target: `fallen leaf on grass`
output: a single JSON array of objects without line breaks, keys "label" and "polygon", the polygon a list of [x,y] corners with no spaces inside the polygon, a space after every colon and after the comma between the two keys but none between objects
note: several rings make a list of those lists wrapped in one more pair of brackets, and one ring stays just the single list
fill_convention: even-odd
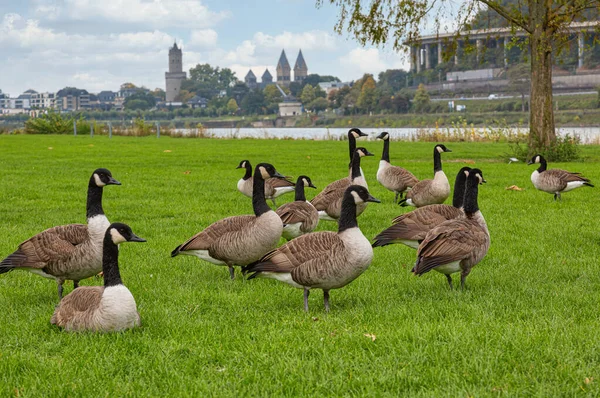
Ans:
[{"label": "fallen leaf on grass", "polygon": [[590,384],[593,382],[594,378],[593,377],[589,378],[591,377],[587,377],[584,379],[584,383],[589,385]]},{"label": "fallen leaf on grass", "polygon": [[97,274],[96,277],[99,278],[103,278],[103,272],[101,272]]},{"label": "fallen leaf on grass", "polygon": [[367,333],[368,334],[364,334],[365,337],[372,338],[370,339],[374,342],[376,339],[376,335]]},{"label": "fallen leaf on grass", "polygon": [[48,147],[49,150],[53,150],[53,147]]},{"label": "fallen leaf on grass", "polygon": [[474,160],[470,159],[448,159],[450,160],[445,160],[446,162],[453,163],[460,163],[473,164],[477,163]]},{"label": "fallen leaf on grass", "polygon": [[320,319],[317,317],[313,317],[312,320],[316,322],[317,321]]},{"label": "fallen leaf on grass", "polygon": [[165,150],[162,152],[167,153],[173,152],[170,150]]},{"label": "fallen leaf on grass", "polygon": [[511,185],[511,186],[504,188],[507,190],[519,191],[523,191],[524,189],[519,187],[515,185]]},{"label": "fallen leaf on grass", "polygon": [[311,156],[309,155],[306,156],[307,159],[311,159]]},{"label": "fallen leaf on grass", "polygon": [[94,144],[89,144],[88,146],[90,147],[94,147]]},{"label": "fallen leaf on grass", "polygon": [[188,171],[184,171],[183,174],[188,175],[192,172],[189,170]]}]

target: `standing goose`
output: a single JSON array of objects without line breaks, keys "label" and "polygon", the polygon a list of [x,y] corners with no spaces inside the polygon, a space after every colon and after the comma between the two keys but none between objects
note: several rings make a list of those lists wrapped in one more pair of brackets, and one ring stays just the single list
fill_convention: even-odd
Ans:
[{"label": "standing goose", "polygon": [[571,172],[559,169],[553,169],[547,170],[547,162],[542,155],[537,154],[528,163],[528,165],[539,163],[540,167],[533,172],[531,176],[531,180],[536,189],[553,194],[554,194],[554,200],[561,200],[561,193],[566,192],[584,186],[594,187],[593,186],[588,178],[581,176],[581,173]]},{"label": "standing goose", "polygon": [[290,203],[284,204],[275,211],[280,217],[283,223],[283,231],[282,236],[288,240],[295,238],[303,234],[308,233],[314,230],[318,224],[319,220],[319,215],[317,210],[311,203],[306,201],[305,192],[305,187],[309,187],[316,188],[309,177],[305,176],[300,176],[297,180],[295,188],[295,201]]},{"label": "standing goose", "polygon": [[356,214],[356,206],[365,202],[381,202],[372,196],[364,186],[352,185],[345,191],[342,207],[342,213],[339,221],[338,232],[324,231],[303,235],[270,252],[256,262],[243,268],[244,273],[253,273],[247,278],[264,277],[275,279],[289,284],[294,287],[304,289],[304,309],[308,312],[308,304],[309,288],[323,289],[325,309],[329,312],[329,290],[344,287],[363,273],[371,263],[373,256],[373,250],[367,238],[363,235],[358,226]]},{"label": "standing goose", "polygon": [[442,169],[441,157],[441,153],[446,152],[453,152],[441,144],[434,146],[433,158],[434,156],[434,178],[431,180],[423,180],[414,185],[410,191],[406,194],[406,198],[400,201],[401,206],[411,206],[420,207],[432,204],[441,204],[447,199],[450,193],[450,186],[447,178]]},{"label": "standing goose", "polygon": [[452,281],[451,274],[461,271],[461,288],[465,287],[465,281],[472,268],[484,258],[489,248],[490,242],[490,237],[486,222],[478,207],[478,185],[484,182],[482,171],[478,169],[472,169],[468,176],[464,202],[465,217],[447,221],[430,231],[418,248],[416,264],[413,269],[413,273],[419,276],[433,269],[446,275],[450,287],[452,290]]},{"label": "standing goose", "polygon": [[390,244],[401,243],[412,248],[417,249],[420,243],[425,237],[427,233],[435,227],[446,221],[464,216],[463,208],[466,181],[471,169],[470,167],[463,167],[457,174],[454,187],[453,200],[453,205],[437,204],[424,206],[407,213],[400,215],[393,220],[393,225],[383,231],[375,237],[375,241],[373,247],[385,246]]},{"label": "standing goose", "polygon": [[[295,191],[294,183],[286,178],[273,178],[265,181],[265,198],[271,200],[274,206],[276,206],[275,198],[284,194]],[[243,160],[236,168],[245,168],[245,175],[237,182],[237,187],[240,192],[246,196],[252,198],[253,194],[252,166],[248,160]]]},{"label": "standing goose", "polygon": [[17,269],[22,269],[47,278],[56,280],[58,287],[58,295],[61,300],[64,280],[73,280],[76,289],[80,280],[96,275],[102,270],[102,246],[105,232],[110,223],[104,213],[102,206],[103,187],[107,185],[122,185],[113,178],[109,170],[101,168],[94,171],[89,181],[87,196],[87,225],[79,224],[72,224],[50,228],[32,237],[20,244],[17,250],[0,262],[0,274]]},{"label": "standing goose", "polygon": [[[337,221],[340,217],[343,197],[346,190],[350,185],[360,185],[367,188],[367,184],[360,168],[360,161],[362,156],[375,156],[362,147],[355,149],[351,165],[350,174],[348,177],[332,182],[310,202],[318,211],[320,220]],[[366,208],[366,203],[361,203],[357,208],[357,216],[361,214]]]},{"label": "standing goose", "polygon": [[402,167],[394,166],[390,165],[389,150],[390,137],[388,132],[383,132],[375,138],[383,140],[384,144],[382,155],[377,174],[377,181],[387,189],[395,193],[394,203],[398,202],[398,197],[402,198],[402,195],[420,181],[410,172]]},{"label": "standing goose", "polygon": [[125,242],[146,242],[145,240],[135,235],[127,224],[113,223],[107,229],[104,236],[102,252],[102,266],[104,282],[104,286],[84,286],[73,291],[60,301],[51,319],[51,323],[60,327],[67,331],[98,331],[107,332],[120,331],[135,327],[140,325],[140,317],[137,311],[135,299],[129,290],[123,284],[120,276],[118,260],[119,250],[119,244]]},{"label": "standing goose", "polygon": [[252,201],[255,215],[245,215],[229,217],[213,223],[201,232],[195,235],[172,251],[171,256],[174,257],[180,254],[193,255],[199,258],[217,265],[225,265],[229,267],[230,277],[234,278],[234,265],[243,266],[257,260],[276,246],[282,234],[283,226],[281,219],[266,203],[264,190],[265,180],[274,177],[283,178],[270,163],[261,163],[256,166],[253,178],[254,187]]}]

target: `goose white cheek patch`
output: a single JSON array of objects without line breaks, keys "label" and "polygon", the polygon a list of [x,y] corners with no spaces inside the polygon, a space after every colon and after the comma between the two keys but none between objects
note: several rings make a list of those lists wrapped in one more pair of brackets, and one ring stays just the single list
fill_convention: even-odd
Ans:
[{"label": "goose white cheek patch", "polygon": [[94,179],[97,186],[102,187],[106,185],[100,178],[97,174],[94,174]]},{"label": "goose white cheek patch", "polygon": [[113,228],[110,232],[113,243],[118,244],[125,242],[126,242],[126,240],[117,230]]}]

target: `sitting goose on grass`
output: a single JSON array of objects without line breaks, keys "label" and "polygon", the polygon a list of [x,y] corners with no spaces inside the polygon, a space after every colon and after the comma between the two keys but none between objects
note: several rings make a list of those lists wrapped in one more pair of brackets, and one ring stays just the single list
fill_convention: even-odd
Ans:
[{"label": "sitting goose on grass", "polygon": [[172,251],[171,256],[174,257],[180,254],[196,256],[201,259],[219,265],[225,265],[229,267],[230,277],[234,278],[234,265],[243,266],[255,261],[262,257],[265,253],[275,248],[282,234],[283,226],[281,219],[266,203],[264,189],[266,180],[270,178],[283,178],[270,163],[261,163],[256,166],[254,174],[252,203],[255,214],[229,217],[213,223],[201,232],[192,237]]},{"label": "sitting goose on grass", "polygon": [[102,263],[104,286],[85,286],[77,288],[61,300],[55,310],[50,323],[60,327],[67,331],[88,331],[117,332],[135,327],[141,324],[134,297],[121,280],[118,261],[119,249],[119,244],[126,242],[146,242],[145,240],[135,235],[127,224],[113,223],[107,229],[104,236],[102,252],[103,256]]},{"label": "sitting goose on grass", "polygon": [[295,187],[295,201],[283,205],[275,211],[280,217],[283,223],[283,231],[282,235],[285,239],[290,240],[303,234],[311,232],[317,227],[319,220],[319,215],[317,210],[311,203],[306,201],[305,192],[305,187],[317,188],[312,183],[311,179],[307,176],[302,175],[298,177]]},{"label": "sitting goose on grass", "polygon": [[339,221],[338,232],[325,231],[305,234],[270,252],[259,260],[243,268],[243,273],[253,273],[247,278],[263,277],[275,279],[289,284],[294,287],[304,289],[304,309],[308,312],[308,302],[309,290],[316,288],[323,290],[325,309],[329,312],[329,290],[344,287],[362,274],[369,266],[373,257],[373,250],[368,240],[359,229],[356,214],[356,206],[365,202],[381,202],[372,196],[364,186],[353,185],[345,190],[342,207],[342,213]]},{"label": "sitting goose on grass", "polygon": [[447,178],[442,169],[441,157],[441,153],[446,152],[453,152],[443,145],[439,144],[434,147],[433,157],[434,159],[434,178],[421,181],[414,185],[410,191],[406,194],[406,198],[399,202],[401,206],[411,206],[420,207],[433,204],[441,204],[447,199],[450,193],[450,186]]},{"label": "sitting goose on grass", "polygon": [[449,286],[452,290],[452,282],[451,273],[461,272],[461,288],[465,288],[465,281],[472,268],[484,258],[488,251],[490,243],[490,235],[485,220],[478,207],[478,185],[484,182],[483,173],[478,169],[472,169],[468,176],[465,193],[464,206],[465,217],[447,221],[436,227],[428,233],[418,249],[416,263],[412,271],[419,276],[433,269],[446,275]]},{"label": "sitting goose on grass", "polygon": [[425,237],[427,233],[435,227],[446,221],[464,216],[463,208],[466,180],[471,169],[470,167],[463,167],[457,174],[454,187],[453,200],[453,205],[437,204],[424,206],[407,213],[400,215],[393,220],[393,225],[383,231],[375,237],[373,247],[385,246],[391,244],[400,243],[415,249],[417,249],[420,243]]},{"label": "sitting goose on grass", "polygon": [[109,170],[101,168],[94,171],[88,182],[86,218],[88,224],[72,224],[50,228],[36,235],[21,243],[16,251],[0,262],[0,274],[19,269],[26,270],[33,273],[56,281],[58,285],[58,297],[62,299],[64,280],[73,280],[76,289],[80,280],[94,276],[102,270],[102,247],[105,232],[110,223],[104,213],[102,206],[103,186],[122,184],[113,178]]},{"label": "sitting goose on grass", "polygon": [[[272,178],[265,181],[265,197],[272,201],[273,205],[276,206],[275,198],[287,193],[295,191],[294,183],[286,177],[281,178]],[[252,198],[253,189],[252,166],[248,160],[243,160],[236,168],[245,168],[245,175],[237,182],[237,187],[240,192],[246,196]]]},{"label": "sitting goose on grass", "polygon": [[387,189],[395,193],[394,203],[398,202],[398,196],[402,199],[402,195],[420,181],[409,171],[399,166],[394,166],[390,164],[389,152],[390,136],[388,132],[383,132],[375,138],[382,139],[384,143],[382,155],[377,174],[377,181]]},{"label": "sitting goose on grass", "polygon": [[566,192],[584,186],[595,187],[591,184],[590,180],[582,176],[581,173],[574,172],[570,172],[560,169],[553,169],[547,170],[547,162],[542,155],[537,154],[528,163],[528,165],[535,164],[540,164],[540,167],[533,172],[531,176],[531,180],[536,189],[549,193],[554,194],[554,200],[561,200],[561,193]]},{"label": "sitting goose on grass", "polygon": [[[347,188],[351,185],[360,185],[367,188],[367,184],[365,179],[361,172],[360,163],[363,156],[375,156],[362,147],[355,149],[351,165],[350,174],[348,177],[335,181],[326,186],[317,196],[312,199],[310,203],[318,210],[319,218],[323,220],[336,221],[340,218],[343,198]],[[361,214],[366,208],[366,203],[362,202],[357,207],[357,216]]]}]

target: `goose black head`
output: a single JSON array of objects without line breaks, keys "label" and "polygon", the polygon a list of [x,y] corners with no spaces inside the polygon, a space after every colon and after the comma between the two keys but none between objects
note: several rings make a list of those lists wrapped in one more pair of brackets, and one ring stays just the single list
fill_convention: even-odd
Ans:
[{"label": "goose black head", "polygon": [[448,152],[453,152],[445,146],[446,145],[441,144],[437,144],[435,148],[439,153]]},{"label": "goose black head", "polygon": [[364,186],[356,185],[352,185],[346,190],[346,194],[352,195],[356,204],[358,204],[366,202],[370,202],[381,203],[380,200],[372,196],[369,192]]},{"label": "goose black head", "polygon": [[381,132],[376,138],[376,139],[389,140],[390,137],[388,132]]},{"label": "goose black head", "polygon": [[544,160],[543,156],[539,154],[537,154],[531,158],[528,162],[527,164],[529,165],[533,164],[540,163]]},{"label": "goose black head", "polygon": [[298,181],[300,182],[306,187],[316,188],[316,186],[314,186],[311,180],[308,176],[302,175],[298,177]]},{"label": "goose black head", "polygon": [[125,224],[121,223],[113,223],[108,227],[106,234],[110,236],[113,243],[118,244],[125,242],[146,242],[146,239],[141,238],[134,234],[129,226]]},{"label": "goose black head", "polygon": [[460,169],[458,174],[463,173],[468,177],[472,169],[470,167],[466,166]]},{"label": "goose black head", "polygon": [[121,185],[121,183],[112,177],[111,172],[107,169],[103,168],[99,168],[93,172],[93,176],[94,184],[99,187],[103,187],[107,185]]},{"label": "goose black head", "polygon": [[251,167],[250,162],[247,160],[242,160],[236,168],[237,169],[249,167]]},{"label": "goose black head", "polygon": [[477,168],[473,168],[475,169],[471,169],[469,175],[474,175],[479,179],[479,183],[480,185],[487,182],[484,178],[481,170]]},{"label": "goose black head", "polygon": [[359,128],[353,128],[349,130],[348,134],[349,136],[351,135],[355,137],[353,138],[357,138],[367,136],[367,134],[362,132]]},{"label": "goose black head", "polygon": [[369,156],[374,156],[374,154],[369,152],[366,148],[362,147],[359,147],[355,149],[355,153],[358,153],[360,157]]},{"label": "goose black head", "polygon": [[282,174],[278,173],[274,167],[274,166],[268,163],[259,163],[255,168],[255,175],[260,174],[263,179],[266,180],[270,178],[286,178]]}]

